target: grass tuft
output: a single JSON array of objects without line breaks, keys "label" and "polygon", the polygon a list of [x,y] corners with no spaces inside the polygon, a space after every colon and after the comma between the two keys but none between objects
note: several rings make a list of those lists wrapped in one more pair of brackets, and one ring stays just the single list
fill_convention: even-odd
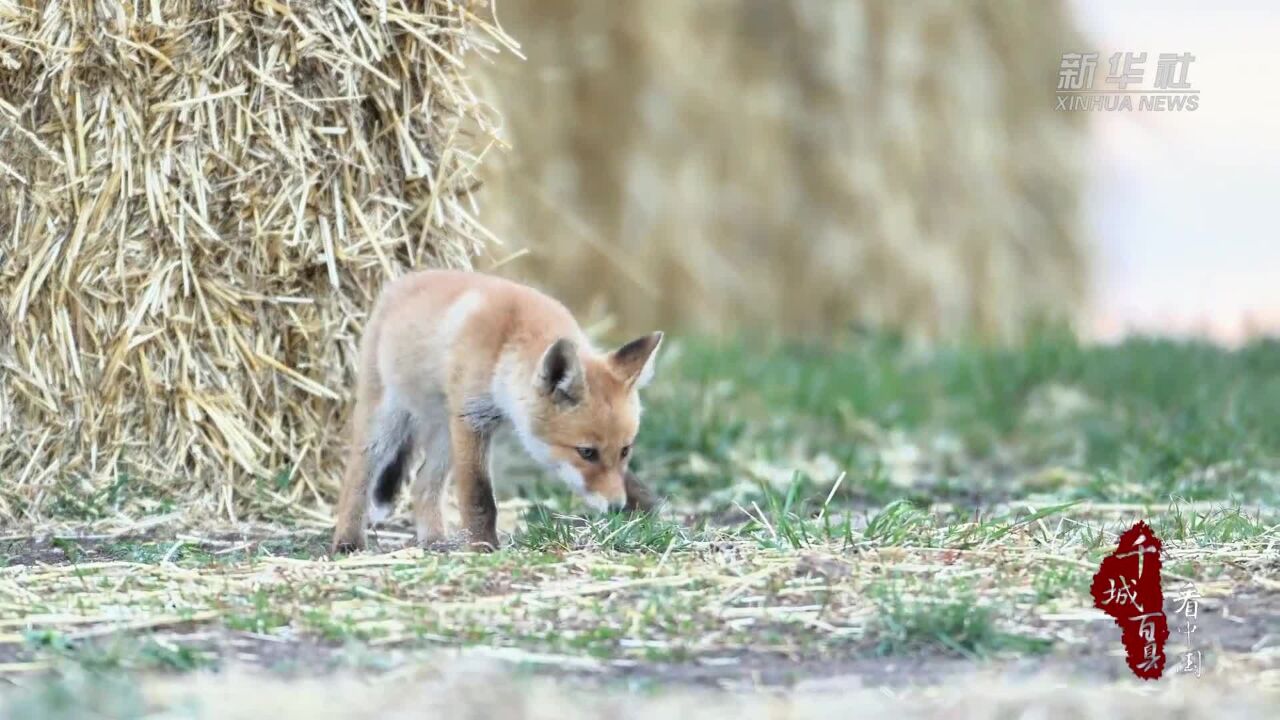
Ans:
[{"label": "grass tuft", "polygon": [[962,581],[943,582],[896,578],[873,585],[870,591],[878,612],[872,629],[877,652],[884,655],[933,650],[974,658],[984,657],[999,649],[1040,650],[1049,647],[1047,642],[1002,632],[998,629],[996,612],[990,604],[980,599],[971,586]]},{"label": "grass tuft", "polygon": [[651,514],[630,515],[621,513],[611,513],[600,518],[587,519],[558,513],[536,505],[525,514],[525,530],[514,539],[519,547],[537,551],[568,551],[597,549],[625,553],[663,553],[669,550],[683,549],[689,542],[687,531],[682,526]]}]

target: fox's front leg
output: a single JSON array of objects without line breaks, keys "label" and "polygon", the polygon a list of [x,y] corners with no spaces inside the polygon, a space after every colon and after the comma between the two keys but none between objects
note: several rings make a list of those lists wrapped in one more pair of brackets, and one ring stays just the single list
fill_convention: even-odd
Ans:
[{"label": "fox's front leg", "polygon": [[489,453],[491,433],[477,430],[462,418],[455,415],[450,424],[452,452],[452,471],[463,530],[473,550],[491,551],[499,548],[496,530],[497,510],[489,470]]}]

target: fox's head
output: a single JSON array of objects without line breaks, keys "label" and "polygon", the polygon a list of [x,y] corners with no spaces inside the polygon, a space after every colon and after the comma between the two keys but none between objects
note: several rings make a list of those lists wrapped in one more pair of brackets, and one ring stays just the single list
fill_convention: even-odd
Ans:
[{"label": "fox's head", "polygon": [[534,410],[530,413],[528,431],[532,438],[524,438],[526,446],[537,445],[537,455],[593,508],[620,507],[626,503],[624,476],[639,426],[641,410],[638,392],[652,378],[656,353],[663,339],[661,331],[637,339],[608,354],[595,353],[566,338],[557,340],[546,349],[538,362],[533,379]]}]

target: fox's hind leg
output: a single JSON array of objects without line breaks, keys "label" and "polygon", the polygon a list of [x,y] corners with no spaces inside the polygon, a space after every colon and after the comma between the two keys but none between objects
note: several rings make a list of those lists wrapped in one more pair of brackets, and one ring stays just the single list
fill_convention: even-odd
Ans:
[{"label": "fox's hind leg", "polygon": [[335,553],[364,549],[366,545],[366,524],[383,519],[391,513],[413,452],[412,421],[408,412],[398,405],[391,393],[383,392],[376,396],[376,405],[369,402],[370,394],[362,391],[376,389],[368,386],[359,392],[353,422],[352,444],[349,450],[347,466],[339,501],[337,525],[333,543]]},{"label": "fox's hind leg", "polygon": [[417,470],[411,491],[414,507],[418,544],[425,545],[442,542],[447,539],[447,529],[442,513],[442,503],[451,461],[450,439],[447,416],[442,407],[439,413],[422,419],[417,441],[424,457],[422,463]]},{"label": "fox's hind leg", "polygon": [[383,391],[377,378],[367,376],[363,369],[357,376],[357,387],[356,400],[350,422],[346,464],[338,502],[336,526],[331,548],[332,552],[348,552],[364,549],[366,544],[365,529],[367,518],[368,491],[369,483],[364,451],[370,423],[375,408],[374,404]]}]

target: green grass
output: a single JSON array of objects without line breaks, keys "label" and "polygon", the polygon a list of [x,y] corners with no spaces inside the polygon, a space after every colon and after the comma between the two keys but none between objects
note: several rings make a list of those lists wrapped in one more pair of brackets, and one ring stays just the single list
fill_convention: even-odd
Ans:
[{"label": "green grass", "polygon": [[896,501],[891,503],[869,520],[865,533],[868,540],[894,545],[900,545],[923,540],[925,534],[935,527],[934,517],[921,510],[908,501]]},{"label": "green grass", "polygon": [[1167,540],[1197,540],[1205,542],[1228,542],[1256,538],[1277,528],[1277,518],[1264,519],[1260,513],[1251,514],[1239,508],[1222,508],[1200,512],[1173,505],[1168,512],[1154,519],[1153,528],[1157,535]]},{"label": "green grass", "polygon": [[[10,703],[0,708],[8,713],[6,717],[38,720],[83,720],[87,718],[142,718],[147,716],[148,704],[136,679],[122,675],[70,670],[59,675],[43,679],[32,686],[11,694]],[[173,717],[195,717],[196,713],[175,712]]]},{"label": "green grass", "polygon": [[32,631],[27,633],[27,646],[39,657],[56,660],[64,667],[72,665],[84,670],[99,673],[108,673],[122,671],[157,671],[186,672],[212,666],[214,659],[212,655],[192,646],[152,637],[113,636],[101,641],[71,641],[59,633],[48,631]]},{"label": "green grass", "polygon": [[113,483],[95,491],[91,490],[87,492],[75,476],[63,476],[51,490],[51,512],[57,516],[85,520],[94,520],[103,518],[119,510],[121,505],[133,492],[133,480],[127,472],[122,471],[117,473]]},{"label": "green grass", "polygon": [[982,598],[964,581],[943,581],[937,578],[926,581],[913,578],[896,577],[887,579],[869,588],[878,612],[871,632],[876,641],[875,651],[883,655],[912,653],[926,651],[949,653],[978,659],[1000,650],[1028,652],[1042,651],[1049,647],[1049,642],[1001,631],[998,626],[999,615],[989,599]]},{"label": "green grass", "polygon": [[282,608],[282,600],[260,588],[250,596],[247,603],[240,602],[233,613],[225,617],[224,624],[230,629],[258,633],[266,633],[288,624],[291,618]]},{"label": "green grass", "polygon": [[688,534],[685,528],[673,522],[646,514],[631,516],[620,513],[612,513],[596,519],[572,517],[560,514],[538,505],[525,514],[525,530],[514,539],[520,547],[540,551],[564,551],[588,548],[604,549],[619,552],[639,552],[662,553],[672,549],[681,549],[688,543]]},{"label": "green grass", "polygon": [[[769,345],[691,340],[675,344],[662,359],[657,382],[646,392],[646,413],[635,461],[639,471],[668,494],[692,500],[728,496],[726,489],[741,485],[739,499],[755,497],[756,476],[773,466],[779,476],[828,488],[841,470],[849,475],[841,488],[844,499],[880,505],[905,497],[922,502],[1017,496],[1039,471],[1069,469],[1047,493],[1064,499],[1166,503],[1173,499],[1277,503],[1280,479],[1280,342],[1258,341],[1234,352],[1200,343],[1138,338],[1115,346],[1083,346],[1065,332],[1044,331],[1014,348],[957,347],[925,352],[883,336],[856,337],[830,345]],[[919,459],[914,472],[891,481],[885,454],[896,444],[913,448]]]},{"label": "green grass", "polygon": [[1066,596],[1072,596],[1082,599],[1087,592],[1086,572],[1079,567],[1068,565],[1046,567],[1033,577],[1032,586],[1034,594],[1034,602],[1038,605]]},{"label": "green grass", "polygon": [[215,557],[208,551],[192,544],[177,542],[153,542],[119,541],[106,544],[102,549],[105,554],[113,559],[142,563],[155,563],[167,558],[171,562],[197,566],[211,564]]}]

